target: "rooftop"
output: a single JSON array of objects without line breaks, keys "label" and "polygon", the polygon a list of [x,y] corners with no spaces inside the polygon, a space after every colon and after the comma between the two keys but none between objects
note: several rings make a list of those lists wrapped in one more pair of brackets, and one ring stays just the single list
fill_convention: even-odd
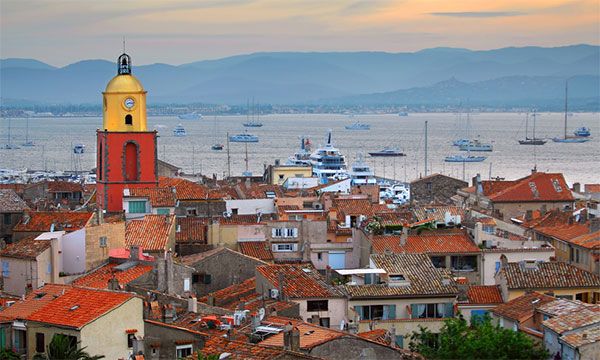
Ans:
[{"label": "rooftop", "polygon": [[221,337],[212,336],[205,342],[204,347],[199,351],[205,355],[220,355],[225,353],[232,354],[226,359],[253,360],[274,359],[284,354],[284,350],[265,346],[261,344],[255,344],[239,341],[230,341]]},{"label": "rooftop", "polygon": [[51,241],[47,240],[36,240],[34,236],[30,236],[12,244],[8,244],[6,248],[0,251],[0,257],[5,257],[21,259],[35,260],[38,256],[51,247]]},{"label": "rooftop", "polygon": [[54,223],[54,231],[62,230],[68,232],[76,231],[86,226],[94,214],[90,212],[28,212],[13,229],[14,232],[50,232]]},{"label": "rooftop", "polygon": [[332,285],[327,283],[324,277],[320,275],[316,269],[308,265],[281,264],[275,265],[267,265],[259,266],[255,269],[277,289],[279,286],[279,274],[283,274],[284,279],[283,290],[284,296],[292,299],[307,298],[321,298],[342,297],[343,295],[337,288]]},{"label": "rooftop", "polygon": [[239,248],[240,248],[240,252],[246,255],[257,258],[264,261],[270,261],[274,260],[270,245],[267,241],[246,241],[244,242],[238,242]]},{"label": "rooftop", "polygon": [[559,316],[568,314],[573,312],[582,310],[587,309],[594,306],[594,305],[581,302],[582,301],[574,300],[576,301],[565,299],[558,299],[542,305],[537,308],[538,311],[542,312],[551,316]]},{"label": "rooftop", "polygon": [[478,253],[482,250],[472,242],[466,232],[427,231],[419,235],[407,235],[406,244],[401,245],[401,235],[385,236],[373,236],[372,241],[373,251],[377,253],[382,253],[388,250],[394,253]]},{"label": "rooftop", "polygon": [[491,311],[496,315],[521,322],[522,322],[532,317],[536,308],[542,306],[555,300],[555,298],[550,296],[535,292],[531,292],[523,295],[503,304],[497,306]]},{"label": "rooftop", "polygon": [[550,173],[536,172],[526,177],[513,181],[503,181],[499,182],[495,181],[482,182],[484,193],[491,201],[496,202],[570,202],[575,200],[562,174],[558,173]]},{"label": "rooftop", "polygon": [[[265,324],[276,324],[280,326],[288,325],[291,322],[293,326],[298,328],[300,332],[300,349],[304,350],[308,350],[332,340],[345,336],[351,336],[353,335],[336,330],[315,325],[302,321],[281,317],[272,316],[267,318],[262,322]],[[283,337],[283,332],[271,336],[259,343],[261,345],[280,347],[284,346]]]},{"label": "rooftop", "polygon": [[225,247],[218,247],[208,251],[190,255],[184,256],[180,258],[181,263],[185,265],[191,266],[207,259],[213,256],[225,253],[231,255],[244,257],[258,261],[265,264],[267,263],[260,261],[260,260],[230,249]]},{"label": "rooftop", "polygon": [[92,288],[107,289],[109,280],[114,276],[118,281],[120,285],[124,285],[151,271],[154,268],[150,265],[145,265],[137,263],[129,267],[124,270],[119,270],[119,264],[113,263],[109,263],[83,276],[76,279],[72,284],[78,286]]},{"label": "rooftop", "polygon": [[559,334],[562,334],[569,331],[594,324],[600,325],[600,305],[596,305],[596,307],[572,312],[545,320],[542,324],[544,326]]},{"label": "rooftop", "polygon": [[222,199],[222,195],[219,191],[212,190],[207,187],[182,178],[178,178],[160,177],[158,187],[162,188],[175,189],[175,195],[177,200],[185,200],[189,201],[194,200],[213,200]]},{"label": "rooftop", "polygon": [[173,189],[167,188],[133,188],[129,189],[130,197],[140,197],[147,198],[153,208],[162,207],[175,207],[176,203],[176,198]]},{"label": "rooftop", "polygon": [[206,243],[207,241],[206,237],[207,223],[207,218],[189,217],[177,217],[176,220],[177,227],[176,234],[176,242],[187,242]]},{"label": "rooftop", "polygon": [[143,219],[133,220],[126,224],[126,231],[125,242],[126,246],[137,245],[141,247],[145,251],[160,251],[165,250],[170,239],[170,234],[174,226],[175,218],[173,215],[152,215],[145,215]]},{"label": "rooftop", "polygon": [[591,343],[600,342],[600,324],[599,324],[592,327],[583,329],[576,330],[571,333],[562,336],[560,340],[575,348],[581,347]]},{"label": "rooftop", "polygon": [[21,199],[17,193],[12,189],[0,189],[0,213],[22,212],[29,209],[29,208],[25,201]]},{"label": "rooftop", "polygon": [[467,296],[469,304],[500,304],[504,302],[498,285],[492,285],[488,286],[482,285],[473,285],[468,288],[467,292]]},{"label": "rooftop", "polygon": [[500,269],[499,273],[505,276],[507,281],[507,287],[510,289],[544,289],[567,288],[589,288],[587,287],[596,288],[600,287],[600,276],[571,265],[561,262],[538,262],[529,269],[524,263],[508,263]]}]

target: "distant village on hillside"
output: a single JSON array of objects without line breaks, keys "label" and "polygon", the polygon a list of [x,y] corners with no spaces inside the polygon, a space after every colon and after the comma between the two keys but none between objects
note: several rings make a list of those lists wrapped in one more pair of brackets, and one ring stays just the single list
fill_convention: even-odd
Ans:
[{"label": "distant village on hillside", "polygon": [[[264,174],[224,177],[193,176],[158,158],[157,132],[147,128],[146,90],[133,74],[129,55],[122,53],[117,62],[118,71],[103,90],[102,125],[98,123],[96,165],[93,178],[30,178],[0,184],[0,265],[0,358],[17,359],[48,358],[60,346],[111,359],[424,359],[446,342],[464,343],[462,336],[488,325],[488,334],[497,334],[526,359],[595,359],[600,351],[600,184],[568,184],[563,174],[536,171],[520,179],[483,179],[478,175],[468,182],[440,174],[426,174],[407,183],[393,183],[357,166],[345,173],[345,160],[330,143],[311,154],[299,154],[297,161],[267,165]],[[451,324],[465,327],[459,338],[448,329]]]}]

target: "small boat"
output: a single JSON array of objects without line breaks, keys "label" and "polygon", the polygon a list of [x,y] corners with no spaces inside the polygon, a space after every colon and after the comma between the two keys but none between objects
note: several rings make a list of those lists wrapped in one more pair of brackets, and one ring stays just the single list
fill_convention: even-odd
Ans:
[{"label": "small boat", "polygon": [[229,139],[231,142],[248,143],[254,143],[259,142],[259,140],[258,136],[245,132],[245,133],[230,136]]},{"label": "small boat", "polygon": [[401,117],[405,117],[408,116],[408,112],[404,111],[400,111],[398,115]]},{"label": "small boat", "polygon": [[528,124],[529,114],[527,114],[526,119],[526,136],[524,140],[520,140],[518,141],[520,145],[543,145],[548,141],[540,138],[536,138],[535,134],[537,113],[533,112],[532,116],[534,118],[533,133],[533,137],[531,138],[528,137]]},{"label": "small boat", "polygon": [[196,112],[191,112],[193,113],[183,114],[178,116],[179,119],[184,120],[198,120],[202,118],[202,115]]},{"label": "small boat", "polygon": [[9,117],[8,122],[7,142],[8,143],[1,147],[2,149],[9,150],[20,149],[20,147],[16,145],[11,143],[11,120]]},{"label": "small boat", "polygon": [[85,145],[80,143],[73,145],[73,153],[76,154],[83,154],[85,151]]},{"label": "small boat", "polygon": [[173,135],[177,137],[182,137],[187,135],[186,131],[182,125],[183,124],[178,124],[173,130]]},{"label": "small boat", "polygon": [[453,146],[460,146],[467,145],[471,142],[470,141],[469,139],[460,139],[453,141]]},{"label": "small boat", "polygon": [[396,157],[405,156],[407,155],[403,153],[398,150],[399,149],[384,148],[384,149],[379,151],[373,152],[369,152],[369,155],[373,157]]},{"label": "small boat", "polygon": [[26,133],[25,142],[21,144],[23,147],[34,147],[35,145],[35,143],[31,140],[29,140],[29,135],[28,137],[29,131],[29,118],[27,118],[26,131]]},{"label": "small boat", "polygon": [[567,130],[568,108],[568,81],[565,85],[565,103],[564,126],[564,137],[556,137],[551,140],[557,143],[583,143],[589,141],[590,139],[586,137],[571,137],[567,136]]},{"label": "small boat", "polygon": [[341,153],[333,144],[331,130],[329,130],[325,146],[322,146],[316,149],[310,157],[310,162],[312,166],[313,175],[318,178],[321,183],[327,183],[329,179],[340,180],[348,177],[348,174],[346,166],[345,158]]},{"label": "small boat", "polygon": [[243,125],[245,127],[262,127],[263,125],[262,123],[255,120],[251,120],[247,122],[244,122]]},{"label": "small boat", "polygon": [[591,134],[590,129],[586,127],[580,127],[574,131],[574,135],[578,137],[589,137]]},{"label": "small boat", "polygon": [[[223,150],[224,146],[223,144],[217,142],[215,142],[211,147],[212,150],[218,151]],[[214,116],[214,120],[213,137],[215,140],[216,141],[217,137],[216,133],[217,131],[217,121],[216,116]]]},{"label": "small boat", "polygon": [[489,152],[493,150],[493,146],[490,144],[481,143],[479,140],[474,140],[467,143],[469,144],[460,145],[459,148],[462,151],[470,151]]},{"label": "small boat", "polygon": [[223,150],[224,146],[223,144],[215,144],[211,146],[211,149],[216,151]]},{"label": "small boat", "polygon": [[466,155],[453,155],[445,158],[445,162],[458,162],[462,163],[471,162],[481,162],[485,160],[487,158],[484,156],[478,156],[470,155],[464,156]]},{"label": "small boat", "polygon": [[345,126],[346,129],[349,130],[370,130],[370,125],[365,123],[361,123],[360,121],[356,121],[354,124]]}]

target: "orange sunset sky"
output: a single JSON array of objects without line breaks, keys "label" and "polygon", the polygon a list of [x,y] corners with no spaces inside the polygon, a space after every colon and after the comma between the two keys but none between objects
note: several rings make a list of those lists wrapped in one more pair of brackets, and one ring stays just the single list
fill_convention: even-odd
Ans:
[{"label": "orange sunset sky", "polygon": [[164,1],[142,0],[0,0],[0,58],[21,57],[34,58],[60,66],[80,60],[93,58],[112,59],[121,51],[123,35],[127,40],[127,48],[141,64],[163,62],[173,64],[260,51],[377,51],[400,52],[440,46],[487,49],[511,46],[556,46],[581,43],[600,44],[600,0],[478,0],[441,0],[371,0],[367,1],[315,0],[178,0]]}]

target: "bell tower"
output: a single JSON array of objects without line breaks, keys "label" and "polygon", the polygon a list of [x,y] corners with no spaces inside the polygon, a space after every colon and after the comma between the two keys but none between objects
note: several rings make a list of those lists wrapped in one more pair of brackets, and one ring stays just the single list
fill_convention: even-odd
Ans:
[{"label": "bell tower", "polygon": [[157,131],[147,131],[146,98],[146,92],[137,78],[132,75],[131,57],[124,53],[117,60],[117,74],[107,85],[103,95],[103,128],[97,130],[97,203],[100,208],[109,212],[118,212],[123,210],[123,189],[128,188],[143,188],[156,187],[158,183],[157,166]]}]

